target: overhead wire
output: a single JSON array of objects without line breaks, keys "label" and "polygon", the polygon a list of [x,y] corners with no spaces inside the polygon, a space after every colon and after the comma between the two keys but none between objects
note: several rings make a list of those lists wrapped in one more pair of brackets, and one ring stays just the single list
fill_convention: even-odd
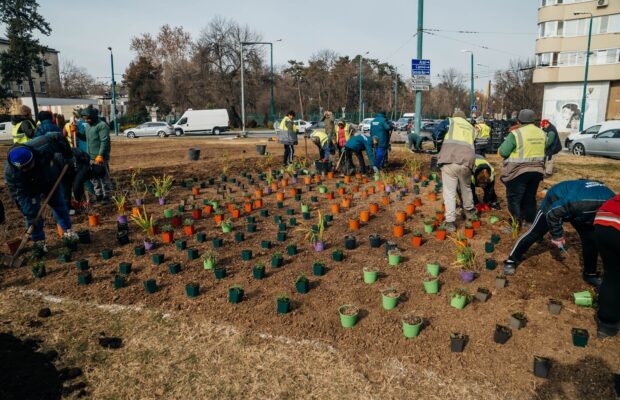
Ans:
[{"label": "overhead wire", "polygon": [[433,28],[425,28],[424,31],[441,32],[457,33],[466,34],[489,34],[512,35],[536,35],[536,32],[513,32],[491,31],[482,31],[460,30],[448,30]]},{"label": "overhead wire", "polygon": [[487,46],[481,45],[471,42],[447,36],[440,35],[436,33],[428,31],[424,28],[423,32],[430,35],[445,39],[459,42],[483,49],[493,51],[510,55],[520,57],[522,57],[522,55],[514,53],[499,49],[494,48]]}]

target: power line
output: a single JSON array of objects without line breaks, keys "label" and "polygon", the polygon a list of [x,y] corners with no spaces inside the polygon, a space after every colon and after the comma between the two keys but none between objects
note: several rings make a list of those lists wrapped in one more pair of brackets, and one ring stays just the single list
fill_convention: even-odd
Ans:
[{"label": "power line", "polygon": [[390,59],[404,47],[414,38],[417,36],[417,32],[410,37],[398,48],[392,53],[386,58],[389,59]]},{"label": "power line", "polygon": [[425,28],[424,31],[441,32],[457,33],[466,34],[489,34],[512,35],[536,35],[536,32],[513,32],[491,31],[481,31],[459,30],[448,30],[432,28]]},{"label": "power line", "polygon": [[441,38],[449,40],[451,40],[459,42],[483,49],[488,50],[519,57],[523,57],[519,54],[508,52],[503,50],[481,45],[467,41],[451,37],[440,35],[436,33],[427,31],[428,30],[424,29],[424,33]]}]

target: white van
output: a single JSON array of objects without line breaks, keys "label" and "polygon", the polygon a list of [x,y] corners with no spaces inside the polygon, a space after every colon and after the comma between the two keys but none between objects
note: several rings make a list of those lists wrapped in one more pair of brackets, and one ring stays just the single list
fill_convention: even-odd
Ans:
[{"label": "white van", "polygon": [[174,131],[176,136],[187,134],[189,135],[208,134],[218,135],[229,130],[229,117],[226,109],[202,110],[196,110],[188,109],[173,126]]},{"label": "white van", "polygon": [[0,125],[0,140],[12,140],[12,126],[11,122],[1,122]]},{"label": "white van", "polygon": [[609,120],[595,124],[580,132],[571,134],[565,139],[565,147],[570,150],[572,143],[576,140],[592,137],[600,132],[603,132],[612,129],[620,129],[620,120]]}]

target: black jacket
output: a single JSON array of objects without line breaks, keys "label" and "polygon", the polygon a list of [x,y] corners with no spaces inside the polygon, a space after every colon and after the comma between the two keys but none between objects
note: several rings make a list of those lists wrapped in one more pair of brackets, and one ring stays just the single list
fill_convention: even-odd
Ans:
[{"label": "black jacket", "polygon": [[26,217],[30,218],[35,216],[38,209],[32,205],[32,198],[49,193],[65,164],[72,160],[74,156],[67,141],[60,132],[52,132],[42,136],[38,137],[24,144],[17,144],[12,147],[22,146],[30,148],[33,153],[35,165],[32,170],[24,172],[10,164],[8,159],[5,163],[5,180],[10,196],[16,203]]},{"label": "black jacket", "polygon": [[554,138],[552,144],[546,147],[545,151],[545,155],[548,159],[562,150],[562,145],[556,128],[553,124],[549,123],[549,126],[545,129],[542,130],[546,133],[554,133]]}]

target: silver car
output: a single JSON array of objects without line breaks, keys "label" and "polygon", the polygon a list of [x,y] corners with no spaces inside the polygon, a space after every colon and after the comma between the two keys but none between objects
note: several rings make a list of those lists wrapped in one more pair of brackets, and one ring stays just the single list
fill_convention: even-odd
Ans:
[{"label": "silver car", "polygon": [[591,137],[576,140],[572,143],[571,148],[572,153],[577,156],[590,155],[597,155],[620,159],[620,128],[616,128],[603,131]]},{"label": "silver car", "polygon": [[133,138],[147,136],[153,136],[166,137],[174,133],[172,125],[165,122],[146,122],[136,127],[127,129],[123,132],[125,136],[129,138]]}]

